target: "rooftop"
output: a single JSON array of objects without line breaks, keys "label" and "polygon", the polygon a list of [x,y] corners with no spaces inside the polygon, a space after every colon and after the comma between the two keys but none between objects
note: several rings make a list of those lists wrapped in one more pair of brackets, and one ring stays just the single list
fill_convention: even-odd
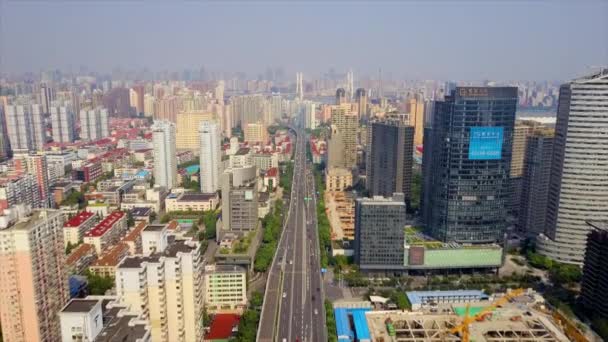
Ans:
[{"label": "rooftop", "polygon": [[145,257],[141,256],[129,256],[123,259],[122,262],[116,267],[124,269],[129,268],[141,268],[141,267],[143,263],[152,262],[158,262],[161,256],[157,255],[154,255]]},{"label": "rooftop", "polygon": [[268,169],[265,176],[268,177],[276,177],[278,174],[278,168],[274,167]]},{"label": "rooftop", "polygon": [[61,312],[75,313],[76,312],[89,312],[101,301],[94,299],[72,299],[62,310]]},{"label": "rooftop", "polygon": [[75,216],[69,219],[64,225],[64,227],[78,227],[82,224],[89,219],[94,216],[94,213],[86,211],[82,211]]},{"label": "rooftop", "polygon": [[114,211],[99,223],[84,236],[89,237],[98,237],[102,236],[109,230],[121,219],[125,216],[125,213],[121,211]]},{"label": "rooftop", "polygon": [[133,319],[138,320],[137,316],[129,314],[124,315],[119,317],[119,311],[124,309],[116,307],[108,310],[104,313],[103,322],[109,321],[106,326],[104,323],[104,328],[96,338],[95,342],[111,342],[115,341],[128,342],[137,342],[150,333],[145,324],[129,324]]},{"label": "rooftop", "polygon": [[189,253],[196,249],[196,247],[194,244],[190,245],[186,241],[182,240],[177,240],[172,243],[168,245],[163,254],[165,256],[172,257],[176,257],[178,253]]},{"label": "rooftop", "polygon": [[411,304],[421,304],[427,298],[459,298],[468,297],[466,298],[475,297],[481,299],[487,299],[490,297],[482,291],[478,290],[455,290],[451,291],[412,291],[406,292],[408,298]]},{"label": "rooftop", "polygon": [[149,232],[159,232],[165,229],[168,226],[165,224],[150,224],[144,230],[144,231]]},{"label": "rooftop", "polygon": [[135,241],[144,229],[148,226],[147,222],[143,221],[142,221],[137,224],[135,228],[128,233],[123,239],[124,242]]},{"label": "rooftop", "polygon": [[151,214],[152,209],[148,207],[136,207],[132,209],[131,208],[131,212],[132,216],[147,216]]},{"label": "rooftop", "polygon": [[239,148],[239,149],[236,153],[236,155],[245,155],[249,153],[250,149],[251,148],[241,147],[243,148]]},{"label": "rooftop", "polygon": [[125,254],[127,254],[129,250],[129,246],[126,243],[122,242],[116,245],[111,249],[105,253],[100,256],[95,262],[93,262],[91,266],[95,267],[96,266],[115,266],[121,261]]},{"label": "rooftop", "polygon": [[94,246],[90,244],[87,244],[83,243],[73,250],[66,259],[66,263],[67,265],[71,265],[73,264],[84,256],[94,252]]},{"label": "rooftop", "polygon": [[214,193],[204,193],[186,192],[180,197],[178,199],[179,202],[183,202],[202,201],[208,201],[218,196]]}]

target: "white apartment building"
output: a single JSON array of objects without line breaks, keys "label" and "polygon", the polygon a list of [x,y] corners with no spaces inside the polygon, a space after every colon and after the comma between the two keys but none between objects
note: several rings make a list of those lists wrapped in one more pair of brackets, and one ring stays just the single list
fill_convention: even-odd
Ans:
[{"label": "white apartment building", "polygon": [[109,136],[109,130],[108,111],[106,108],[99,107],[91,109],[82,109],[80,112],[80,124],[81,130],[80,135],[80,139],[84,140],[93,141],[101,139]]},{"label": "white apartment building", "polygon": [[74,130],[75,126],[74,119],[75,114],[70,104],[60,105],[54,103],[50,107],[52,134],[53,141],[57,143],[72,143],[75,139],[75,134]]},{"label": "white apartment building", "polygon": [[170,189],[177,185],[177,171],[176,148],[176,126],[171,122],[163,120],[154,121],[152,128],[153,134],[154,156],[154,177],[156,184],[164,187]]},{"label": "white apartment building", "polygon": [[132,311],[141,313],[143,318],[150,323],[152,342],[178,342],[201,341],[203,334],[202,326],[200,322],[203,308],[202,295],[202,257],[199,252],[198,242],[179,240],[170,244],[164,251],[148,256],[128,256],[117,266],[116,275],[116,288],[119,302],[127,307]]},{"label": "white apartment building", "polygon": [[210,121],[202,121],[199,128],[200,140],[200,184],[202,193],[216,193],[219,189],[219,180],[221,160],[220,130],[216,122]]},{"label": "white apartment building", "polygon": [[6,127],[12,151],[36,151],[41,149],[46,142],[46,134],[44,126],[44,114],[42,106],[37,104],[21,104],[17,105],[10,105],[6,106],[5,111]]}]

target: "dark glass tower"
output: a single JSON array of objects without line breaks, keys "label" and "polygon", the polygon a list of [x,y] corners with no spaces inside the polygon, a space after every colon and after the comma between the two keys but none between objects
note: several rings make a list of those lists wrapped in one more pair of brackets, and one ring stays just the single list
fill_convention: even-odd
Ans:
[{"label": "dark glass tower", "polygon": [[371,196],[379,196],[390,197],[394,193],[402,193],[407,203],[411,197],[413,149],[414,128],[398,118],[389,118],[381,121],[371,123],[371,145],[368,169],[368,189]]},{"label": "dark glass tower", "polygon": [[484,243],[501,241],[506,228],[506,217],[509,200],[509,178],[512,149],[512,141],[517,101],[517,87],[458,87],[445,100],[436,103],[432,127],[427,129],[424,142],[423,218],[430,234],[443,242]]}]

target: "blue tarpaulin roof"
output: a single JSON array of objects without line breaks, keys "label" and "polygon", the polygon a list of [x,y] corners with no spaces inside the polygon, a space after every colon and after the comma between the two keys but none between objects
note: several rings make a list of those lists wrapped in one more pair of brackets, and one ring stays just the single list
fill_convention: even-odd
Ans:
[{"label": "blue tarpaulin roof", "polygon": [[[334,314],[336,323],[338,342],[346,342],[366,340],[370,340],[370,334],[365,315],[366,312],[371,310],[368,308],[334,308]],[[350,315],[354,324],[355,331],[352,330],[349,318]]]},{"label": "blue tarpaulin roof", "polygon": [[356,337],[358,341],[365,340],[370,340],[370,334],[368,326],[365,315],[365,312],[370,310],[368,308],[352,309],[349,310],[353,317],[355,327]]}]

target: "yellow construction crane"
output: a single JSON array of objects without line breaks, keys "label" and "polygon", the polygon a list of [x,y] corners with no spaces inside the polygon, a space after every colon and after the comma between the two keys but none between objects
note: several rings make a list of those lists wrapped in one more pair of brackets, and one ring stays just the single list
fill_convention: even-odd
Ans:
[{"label": "yellow construction crane", "polygon": [[459,334],[462,342],[469,342],[470,338],[469,325],[481,318],[488,313],[492,311],[496,308],[505,304],[512,298],[517,297],[524,293],[524,289],[518,288],[520,289],[515,289],[506,294],[502,297],[496,300],[491,304],[480,311],[480,312],[473,316],[469,316],[469,304],[466,305],[465,314],[463,318],[462,323],[448,331],[452,334]]}]

